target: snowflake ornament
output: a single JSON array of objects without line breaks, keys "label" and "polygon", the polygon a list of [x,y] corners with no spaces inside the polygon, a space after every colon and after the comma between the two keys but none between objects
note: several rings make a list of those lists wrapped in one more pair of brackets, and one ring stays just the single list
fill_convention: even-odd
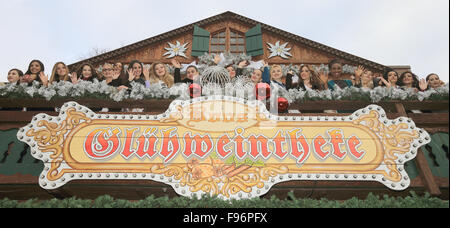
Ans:
[{"label": "snowflake ornament", "polygon": [[275,45],[274,45],[270,43],[266,43],[270,46],[269,49],[270,53],[271,51],[271,55],[268,57],[270,58],[274,57],[279,56],[285,59],[288,59],[293,56],[288,52],[292,49],[291,48],[287,48],[288,43],[286,43],[282,45],[280,45],[280,41],[277,41]]},{"label": "snowflake ornament", "polygon": [[176,41],[176,45],[172,44],[173,43],[168,42],[169,46],[168,48],[166,47],[165,49],[169,52],[164,53],[163,56],[169,55],[169,56],[165,58],[172,58],[176,56],[181,56],[185,58],[187,58],[187,57],[184,52],[187,50],[186,45],[188,45],[188,43],[186,43],[182,45],[181,44],[179,41]]}]

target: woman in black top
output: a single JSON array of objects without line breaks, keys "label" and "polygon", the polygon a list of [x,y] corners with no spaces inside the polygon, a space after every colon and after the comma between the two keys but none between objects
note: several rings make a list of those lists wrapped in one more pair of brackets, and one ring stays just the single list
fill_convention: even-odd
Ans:
[{"label": "woman in black top", "polygon": [[114,78],[114,72],[113,74],[114,69],[113,68],[113,64],[109,63],[105,63],[103,66],[101,74],[102,76],[102,80],[106,82],[106,84],[107,84],[114,87],[119,87],[123,86],[121,82],[120,78]]},{"label": "woman in black top", "polygon": [[174,78],[174,83],[186,83],[191,84],[195,82],[198,83],[200,77],[198,69],[196,66],[190,65],[186,70],[186,79],[185,77],[182,81],[181,78],[181,64],[176,60],[174,59],[171,61],[173,66],[175,67]]},{"label": "woman in black top", "polygon": [[124,86],[131,88],[131,82],[134,82],[132,81],[139,83],[146,86],[144,72],[144,68],[143,64],[139,61],[138,60],[134,60],[130,62],[129,67],[127,72],[126,77],[128,80],[128,81],[124,83]]},{"label": "woman in black top", "polygon": [[[299,82],[296,88],[301,88],[301,89],[305,90],[309,89],[314,90],[320,90],[320,91],[325,89],[325,83],[321,81],[311,66],[306,65],[302,65],[300,68],[300,73]],[[286,82],[286,86],[287,90],[295,88],[292,84],[293,71],[289,71],[287,75]]]}]

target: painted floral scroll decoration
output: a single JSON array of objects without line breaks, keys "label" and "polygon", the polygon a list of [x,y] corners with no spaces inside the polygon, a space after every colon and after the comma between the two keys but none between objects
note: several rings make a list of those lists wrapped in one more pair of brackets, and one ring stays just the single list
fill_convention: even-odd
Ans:
[{"label": "painted floral scroll decoration", "polygon": [[[204,161],[193,159],[186,164],[156,165],[151,168],[151,173],[164,175],[168,178],[172,178],[177,181],[180,188],[188,187],[190,193],[201,192],[208,194],[222,196],[229,198],[233,195],[240,193],[250,194],[256,190],[261,192],[267,190],[265,183],[269,181],[270,179],[289,172],[288,167],[283,165],[273,165],[239,164],[232,162],[225,162],[219,159],[215,159],[210,157]],[[186,195],[186,190],[180,190],[179,194]],[[179,191],[176,185],[174,190]]]},{"label": "painted floral scroll decoration", "polygon": [[173,44],[169,42],[168,41],[169,47],[165,47],[165,51],[166,50],[168,51],[162,55],[165,56],[167,56],[168,59],[172,58],[176,56],[181,56],[185,58],[187,58],[185,52],[187,49],[187,47],[186,46],[190,43],[186,43],[182,45],[181,44],[179,41],[176,41],[176,44]]},{"label": "painted floral scroll decoration", "polygon": [[[77,111],[76,108],[68,108],[66,112],[66,118],[59,123],[52,122],[56,117],[47,116],[48,117],[37,122],[37,127],[42,128],[37,130],[31,129],[26,132],[26,136],[33,137],[39,149],[44,153],[49,153],[49,158],[52,159],[50,171],[48,173],[48,180],[56,180],[60,178],[63,174],[58,171],[63,161],[64,161],[62,153],[63,147],[65,140],[66,133],[69,132],[83,122],[90,123],[91,119],[86,116],[85,113]],[[58,119],[61,117],[56,118]]]},{"label": "painted floral scroll decoration", "polygon": [[293,55],[288,52],[292,49],[291,48],[287,48],[288,43],[283,43],[285,44],[280,45],[280,41],[277,41],[275,44],[267,43],[269,47],[270,48],[268,48],[271,54],[270,55],[268,58],[272,58],[278,56],[279,56],[285,59],[289,59]]},{"label": "painted floral scroll decoration", "polygon": [[377,111],[373,110],[367,114],[363,115],[358,119],[353,122],[356,124],[361,124],[368,127],[378,134],[383,143],[386,152],[384,161],[382,162],[386,165],[387,171],[382,169],[381,173],[388,179],[394,182],[401,182],[402,175],[399,171],[399,166],[402,165],[403,160],[398,160],[400,155],[404,155],[407,160],[411,156],[405,155],[411,151],[411,144],[413,144],[416,139],[421,138],[418,130],[411,130],[407,123],[411,120],[408,120],[399,119],[397,124],[387,125],[388,121],[382,122],[379,117],[380,114]]}]

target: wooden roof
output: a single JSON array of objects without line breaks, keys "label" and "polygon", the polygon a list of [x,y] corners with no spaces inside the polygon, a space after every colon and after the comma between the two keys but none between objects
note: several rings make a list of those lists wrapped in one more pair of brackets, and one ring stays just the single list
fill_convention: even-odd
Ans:
[{"label": "wooden roof", "polygon": [[274,27],[254,20],[232,12],[227,11],[227,12],[190,24],[174,30],[137,42],[112,51],[77,62],[68,66],[72,69],[77,67],[83,63],[87,62],[94,63],[98,63],[113,59],[132,51],[163,41],[175,36],[184,34],[189,32],[193,32],[195,24],[200,27],[225,20],[239,21],[250,26],[256,26],[257,24],[261,24],[262,32],[267,31],[275,33],[287,39],[292,40],[301,44],[335,56],[340,59],[382,71],[387,68],[386,66],[339,50],[314,41],[305,38],[282,30]]}]

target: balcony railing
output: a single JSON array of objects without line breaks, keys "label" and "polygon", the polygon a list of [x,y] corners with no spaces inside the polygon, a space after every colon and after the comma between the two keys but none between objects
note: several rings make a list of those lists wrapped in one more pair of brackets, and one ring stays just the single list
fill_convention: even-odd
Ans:
[{"label": "balcony railing", "polygon": [[[6,197],[16,199],[63,197],[76,196],[82,198],[94,198],[98,196],[108,194],[118,198],[137,199],[150,194],[175,196],[175,192],[169,187],[160,183],[148,181],[75,181],[56,191],[47,192],[38,186],[38,177],[43,167],[42,163],[31,156],[28,148],[14,137],[17,129],[29,123],[34,115],[44,113],[54,116],[60,114],[54,109],[62,107],[65,102],[73,101],[69,99],[61,99],[49,101],[40,98],[36,99],[16,99],[0,98],[0,183],[3,187],[0,193],[0,199]],[[377,104],[385,110],[389,119],[404,117],[412,118],[418,128],[423,128],[431,135],[442,134],[447,144],[447,151],[431,151],[429,146],[420,149],[416,159],[408,163],[406,168],[409,172],[412,180],[410,189],[418,193],[427,191],[434,195],[448,199],[448,157],[449,103],[447,99],[438,101],[384,101]],[[370,192],[377,194],[387,194],[395,196],[409,195],[409,191],[401,192],[394,192],[375,182],[305,181],[292,181],[279,184],[272,189],[269,195],[286,196],[287,192],[292,191],[299,197],[346,199],[356,196],[364,198]],[[278,115],[308,116],[312,115],[329,116],[347,116],[352,112],[365,107],[374,103],[366,101],[309,101],[293,103],[289,106],[290,113]],[[137,108],[143,109],[142,114],[160,114],[167,110],[172,100],[161,100],[157,99],[143,100],[126,100],[119,102],[110,100],[88,99],[74,100],[80,104],[98,112],[105,107],[112,113],[131,113],[127,111]],[[324,110],[345,110],[346,113],[325,113]],[[436,173],[444,173],[443,176]]]}]

